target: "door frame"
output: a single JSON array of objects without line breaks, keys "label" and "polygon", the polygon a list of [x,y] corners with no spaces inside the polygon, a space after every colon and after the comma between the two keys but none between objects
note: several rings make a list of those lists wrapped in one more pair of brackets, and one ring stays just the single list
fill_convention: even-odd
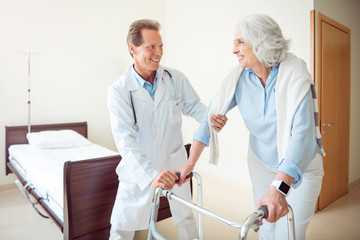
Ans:
[{"label": "door frame", "polygon": [[[314,80],[318,95],[319,113],[319,120],[320,132],[322,129],[322,124],[321,113],[323,104],[321,95],[322,89],[322,33],[321,35],[322,27],[322,22],[324,21],[329,24],[333,26],[350,35],[349,42],[350,53],[349,58],[349,64],[351,61],[351,43],[350,45],[351,37],[351,30],[343,25],[328,17],[324,15],[319,12],[315,13],[315,9],[310,12],[310,39],[311,43],[310,50],[310,55],[311,63],[310,67],[312,76]],[[349,138],[347,145],[346,158],[347,181],[348,183],[349,177],[349,150],[350,140]],[[348,125],[350,128],[350,96],[346,107],[348,108],[347,111],[349,116],[347,116],[348,120]],[[350,92],[351,76],[351,70],[349,65],[349,90]],[[318,200],[316,210],[319,210],[319,198]],[[347,184],[347,191],[348,193],[349,184]],[[350,138],[350,131],[348,137]]]}]

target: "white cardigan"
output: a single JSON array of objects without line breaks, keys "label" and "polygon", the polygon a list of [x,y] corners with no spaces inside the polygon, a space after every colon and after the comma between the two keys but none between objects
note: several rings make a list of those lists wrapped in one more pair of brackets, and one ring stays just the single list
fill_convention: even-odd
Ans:
[{"label": "white cardigan", "polygon": [[[306,63],[291,53],[288,53],[286,59],[280,63],[278,77],[275,88],[275,92],[277,117],[277,147],[279,159],[279,163],[284,157],[289,143],[292,121],[296,110],[313,83],[311,76],[306,67]],[[220,89],[215,96],[210,106],[208,120],[209,120],[210,138],[210,163],[217,164],[218,160],[218,154],[219,150],[217,136],[217,132],[211,127],[212,123],[210,121],[212,114],[220,114],[224,115],[235,93],[236,86],[243,69],[237,65],[231,71],[224,80]],[[316,105],[314,110],[317,112],[317,102],[315,98],[314,104]],[[317,127],[317,137],[320,136],[319,130]]]}]

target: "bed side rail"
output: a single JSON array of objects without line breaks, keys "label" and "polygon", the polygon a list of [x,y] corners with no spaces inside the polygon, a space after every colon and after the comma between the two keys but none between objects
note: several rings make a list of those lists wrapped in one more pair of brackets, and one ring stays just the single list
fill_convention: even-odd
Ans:
[{"label": "bed side rail", "polygon": [[47,215],[53,220],[60,229],[62,232],[63,230],[63,222],[57,216],[50,208],[39,194],[34,189],[30,187],[23,177],[18,173],[16,169],[11,163],[9,161],[7,165],[11,171],[16,175],[18,179],[16,183],[17,186],[19,187],[22,194],[25,194],[25,197],[28,198],[31,203],[37,212],[41,215],[42,215],[38,208],[37,208],[39,205],[45,210]]}]

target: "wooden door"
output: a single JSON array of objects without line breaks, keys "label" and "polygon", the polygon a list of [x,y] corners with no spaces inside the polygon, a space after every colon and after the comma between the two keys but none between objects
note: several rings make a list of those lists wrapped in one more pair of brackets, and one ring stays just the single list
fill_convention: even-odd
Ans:
[{"label": "wooden door", "polygon": [[326,155],[324,158],[324,168],[325,174],[318,204],[320,210],[322,209],[340,197],[348,192],[349,158],[349,142],[350,108],[350,29],[319,13],[317,15],[317,47],[316,51],[317,57],[316,71],[317,73],[320,117],[320,124]]}]

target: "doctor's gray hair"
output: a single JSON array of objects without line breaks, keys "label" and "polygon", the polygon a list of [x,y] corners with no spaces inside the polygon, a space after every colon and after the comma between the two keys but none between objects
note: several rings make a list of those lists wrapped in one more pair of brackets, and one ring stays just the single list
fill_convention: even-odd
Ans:
[{"label": "doctor's gray hair", "polygon": [[[149,29],[159,31],[160,27],[161,27],[160,23],[155,20],[149,19],[141,19],[135,21],[130,25],[127,37],[127,41],[128,47],[130,43],[131,43],[138,47],[139,46],[143,43],[143,38],[141,32],[141,30],[145,29]],[[133,56],[131,53],[130,51],[131,56]]]},{"label": "doctor's gray hair", "polygon": [[275,20],[268,16],[263,14],[251,14],[239,20],[236,25],[236,30],[240,30],[244,41],[252,45],[254,53],[260,62],[264,63],[267,67],[276,66],[286,58],[289,47],[290,40],[285,39],[279,26]]}]

